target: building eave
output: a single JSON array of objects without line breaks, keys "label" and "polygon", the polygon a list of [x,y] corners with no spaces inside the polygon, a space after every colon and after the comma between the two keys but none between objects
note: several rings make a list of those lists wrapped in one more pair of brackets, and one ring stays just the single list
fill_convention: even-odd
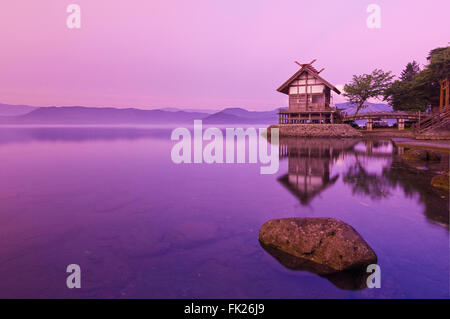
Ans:
[{"label": "building eave", "polygon": [[289,85],[299,76],[305,71],[317,79],[323,82],[323,84],[338,94],[342,93],[333,85],[324,79],[316,72],[307,66],[304,66],[299,70],[285,82],[277,89],[278,92],[283,93],[288,95],[289,93]]}]

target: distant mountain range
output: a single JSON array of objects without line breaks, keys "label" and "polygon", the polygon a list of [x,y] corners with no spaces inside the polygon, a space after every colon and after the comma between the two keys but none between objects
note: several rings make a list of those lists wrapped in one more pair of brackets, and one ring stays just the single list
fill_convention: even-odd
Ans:
[{"label": "distant mountain range", "polygon": [[174,112],[182,111],[185,112],[190,112],[203,113],[212,114],[218,112],[218,110],[210,109],[193,109],[191,108],[183,109],[171,107],[167,107],[165,108],[160,108],[159,110],[163,111]]},{"label": "distant mountain range", "polygon": [[92,107],[74,106],[52,107],[34,107],[22,105],[18,106],[12,105],[0,104],[0,124],[7,125],[115,125],[138,124],[168,124],[191,123],[195,120],[201,119],[206,124],[249,123],[255,123],[268,124],[276,122],[278,109],[271,111],[250,111],[240,108],[228,108],[220,111],[204,110],[204,112],[199,112],[202,110],[191,109],[185,110],[173,108],[166,109],[146,110],[131,108],[124,109],[105,107],[100,108]]},{"label": "distant mountain range", "polygon": [[36,109],[38,107],[34,107],[25,105],[14,105],[0,104],[0,116],[16,116],[23,115],[32,111]]},{"label": "distant mountain range", "polygon": [[[209,110],[168,108],[151,110],[145,110],[133,108],[128,108],[124,109],[107,107],[98,108],[92,107],[74,106],[52,107],[35,107],[23,105],[14,105],[0,104],[0,124],[19,125],[115,125],[138,124],[168,124],[191,123],[195,120],[201,119],[206,124],[268,124],[277,123],[279,108],[269,111],[251,111],[241,108],[227,108],[220,111]],[[391,111],[392,107],[385,104],[368,103],[368,107],[360,110],[360,113],[386,111]],[[335,104],[337,108],[349,114],[356,112],[356,107],[348,103]]]},{"label": "distant mountain range", "polygon": [[267,124],[276,123],[278,120],[278,114],[279,108],[271,111],[248,111],[242,108],[228,108],[221,111],[208,116],[203,121],[204,123],[209,124],[216,124],[239,123],[256,123]]},{"label": "distant mountain range", "polygon": [[74,125],[78,124],[87,125],[93,125],[97,124],[102,125],[137,124],[152,124],[181,123],[190,122],[196,119],[201,119],[208,115],[204,113],[186,112],[180,111],[172,112],[157,110],[143,110],[132,108],[125,109],[111,108],[95,108],[74,106],[72,107],[40,107],[28,113],[17,116],[6,116],[0,117],[0,124],[27,124],[50,125]]}]

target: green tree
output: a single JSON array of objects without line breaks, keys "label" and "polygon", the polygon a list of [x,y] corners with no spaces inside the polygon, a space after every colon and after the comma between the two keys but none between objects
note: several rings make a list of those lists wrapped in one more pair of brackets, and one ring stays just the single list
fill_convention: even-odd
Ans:
[{"label": "green tree", "polygon": [[414,76],[418,73],[420,72],[420,68],[419,64],[415,61],[408,63],[405,68],[402,72],[400,78],[403,81],[409,81],[413,80]]},{"label": "green tree", "polygon": [[388,101],[395,111],[425,111],[428,106],[427,98],[423,94],[419,94],[415,88],[417,82],[413,81],[404,81],[398,80],[393,82],[391,86],[385,92],[384,100]]},{"label": "green tree", "polygon": [[419,94],[425,97],[431,106],[439,105],[440,91],[440,81],[446,78],[450,77],[450,46],[433,49],[429,54],[427,58],[429,64],[416,78],[413,89]]},{"label": "green tree", "polygon": [[416,110],[424,111],[427,107],[427,102],[425,97],[419,94],[414,94],[414,89],[413,89],[418,82],[414,82],[417,76],[420,72],[420,66],[414,61],[407,64],[405,68],[402,72],[399,80],[394,81],[388,89],[384,93],[384,100],[388,101],[395,111],[418,111]]},{"label": "green tree", "polygon": [[436,79],[441,80],[450,77],[450,46],[447,47],[437,48],[431,51],[430,52],[427,58],[429,64],[427,67]]},{"label": "green tree", "polygon": [[400,79],[394,82],[385,92],[384,98],[393,106],[394,110],[415,111],[419,110],[424,111],[431,106],[439,105],[440,86],[439,81],[450,76],[450,46],[443,48],[437,48],[431,51],[427,58],[429,64],[421,71],[414,74],[413,66],[407,66],[401,75]]},{"label": "green tree", "polygon": [[357,106],[356,113],[357,114],[361,108],[368,107],[365,104],[369,98],[375,98],[380,96],[384,96],[385,91],[391,86],[391,80],[395,77],[389,72],[385,72],[379,69],[375,69],[371,74],[354,75],[351,83],[344,86],[344,91],[343,95],[348,98],[349,102]]}]

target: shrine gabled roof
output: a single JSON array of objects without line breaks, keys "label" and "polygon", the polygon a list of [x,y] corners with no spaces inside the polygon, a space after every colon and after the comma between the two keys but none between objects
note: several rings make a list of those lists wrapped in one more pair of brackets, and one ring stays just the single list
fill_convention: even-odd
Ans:
[{"label": "shrine gabled roof", "polygon": [[310,65],[303,65],[301,68],[282,85],[277,90],[277,91],[285,94],[289,94],[289,88],[290,84],[294,81],[304,72],[306,72],[311,75],[315,78],[321,81],[325,85],[338,94],[342,93],[333,85],[321,77],[316,69]]}]

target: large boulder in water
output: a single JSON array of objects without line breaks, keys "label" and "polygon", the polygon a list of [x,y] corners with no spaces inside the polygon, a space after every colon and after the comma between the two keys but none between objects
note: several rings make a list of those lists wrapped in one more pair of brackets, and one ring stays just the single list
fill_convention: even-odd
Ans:
[{"label": "large boulder in water", "polygon": [[441,155],[437,152],[431,150],[427,150],[415,148],[414,149],[410,149],[406,151],[401,156],[403,160],[412,162],[423,161],[438,161],[441,159]]},{"label": "large boulder in water", "polygon": [[339,220],[331,218],[288,218],[267,221],[261,228],[259,234],[259,239],[263,246],[281,251],[294,257],[298,258],[298,263],[309,266],[305,268],[314,268],[314,272],[320,274],[329,274],[342,271],[361,268],[377,262],[377,257],[374,251],[352,227],[345,223]]}]

